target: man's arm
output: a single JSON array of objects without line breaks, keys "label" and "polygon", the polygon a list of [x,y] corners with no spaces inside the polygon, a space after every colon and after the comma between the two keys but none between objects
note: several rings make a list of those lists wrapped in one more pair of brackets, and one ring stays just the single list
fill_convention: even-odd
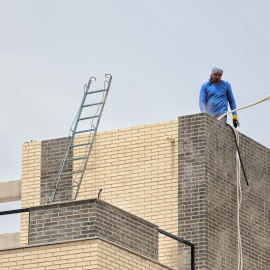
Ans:
[{"label": "man's arm", "polygon": [[[232,90],[230,83],[228,83],[228,98],[231,109],[231,110],[235,110],[236,108],[236,103],[233,95]],[[232,115],[233,113],[233,124],[235,128],[239,127],[240,125],[239,120],[238,122],[237,112],[233,112]]]},{"label": "man's arm", "polygon": [[207,85],[203,84],[200,91],[199,102],[199,104],[201,112],[206,112],[206,86]]},{"label": "man's arm", "polygon": [[[236,108],[236,104],[233,94],[232,89],[230,83],[227,82],[228,91],[227,89],[228,96],[228,100],[230,105],[231,110],[235,110]],[[237,112],[235,112],[231,114],[236,115],[237,115]]]}]

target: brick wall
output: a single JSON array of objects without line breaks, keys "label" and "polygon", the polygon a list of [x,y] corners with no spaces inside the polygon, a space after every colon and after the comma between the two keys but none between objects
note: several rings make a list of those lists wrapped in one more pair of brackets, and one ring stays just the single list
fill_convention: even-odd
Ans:
[{"label": "brick wall", "polygon": [[[123,129],[101,132],[97,133],[96,138],[77,199],[85,199],[91,197],[96,197],[100,188],[102,188],[101,198],[106,201],[136,215],[146,219],[161,226],[167,226],[163,229],[171,229],[173,233],[177,233],[177,190],[178,186],[177,161],[177,142],[178,132],[177,121],[168,121],[170,122],[159,123]],[[87,136],[76,136],[75,141],[76,144],[85,142]],[[167,141],[167,137],[176,139],[174,143]],[[175,215],[168,217],[167,212],[174,212]],[[74,157],[78,156],[77,149],[74,149]]]},{"label": "brick wall", "polygon": [[121,245],[153,259],[158,260],[158,235],[157,226],[121,210],[105,203],[101,201],[97,201],[97,222],[96,224],[97,234],[113,242]]},{"label": "brick wall", "polygon": [[102,239],[96,238],[92,239],[76,241],[45,245],[28,247],[23,248],[0,251],[0,270],[19,270],[23,269],[40,270],[53,270],[57,269],[74,270],[98,270],[109,269],[113,270],[124,269],[164,270],[172,269],[155,261],[124,248]]},{"label": "brick wall", "polygon": [[[177,235],[178,231],[178,163],[177,158],[178,150],[178,120],[147,125],[103,132],[98,132],[95,141],[88,163],[79,193],[77,199],[86,199],[96,197],[101,185],[103,190],[101,194],[102,199],[127,211],[160,226],[160,228]],[[171,254],[177,254],[177,244],[166,237],[161,235],[159,238],[160,247],[159,254],[160,261],[167,264],[173,261],[177,262],[177,255],[172,256]],[[34,169],[35,164],[39,165],[38,191],[40,192],[41,163],[41,142],[38,142],[40,146],[37,153],[31,152],[34,161],[34,155],[38,154],[40,158],[33,162],[28,164],[30,170]],[[38,202],[33,205],[40,205],[40,193],[26,193],[21,195],[28,201],[28,195]],[[52,182],[50,182],[48,188],[42,191],[43,201],[45,204],[51,194]],[[74,144],[84,143],[88,136],[75,136]],[[28,215],[24,220],[21,229],[27,232],[28,224]],[[74,148],[73,157],[79,156],[79,148]],[[176,139],[172,143],[166,140],[167,137]],[[77,162],[73,162],[73,171],[76,171]],[[62,147],[55,145],[56,150]],[[42,183],[46,184],[43,176]],[[23,181],[27,183],[27,177]],[[31,147],[33,143],[28,143]],[[50,143],[54,141],[46,141]],[[50,181],[49,177],[46,181]]]},{"label": "brick wall", "polygon": [[[237,269],[237,255],[236,198],[236,147],[231,129],[213,118],[205,114],[179,117],[179,235],[196,244],[196,269],[220,269],[233,270]],[[251,186],[247,187],[241,173],[242,180],[243,199],[240,217],[243,250],[244,270],[264,270],[270,268],[270,231],[269,227],[270,221],[270,186],[270,150],[240,133],[240,148],[246,173]],[[183,254],[183,250],[179,250],[180,254]],[[185,269],[190,269],[187,265]]]},{"label": "brick wall", "polygon": [[36,207],[31,209],[30,214],[29,245],[65,241],[100,236],[120,245],[128,248],[153,259],[158,260],[158,235],[157,226],[150,223],[97,199],[86,200]]},{"label": "brick wall", "polygon": [[99,252],[100,256],[99,263],[99,269],[131,269],[138,270],[136,269],[147,270],[162,270],[173,269],[169,267],[157,262],[141,256],[139,254],[133,253],[128,250],[115,245],[113,243],[102,241],[102,245],[99,245]]},{"label": "brick wall", "polygon": [[[41,142],[33,142],[29,143],[25,143],[23,146],[22,167],[22,175],[21,198],[21,208],[27,208],[32,206],[36,206],[40,204],[40,189],[41,167]],[[22,213],[21,218],[20,245],[28,245],[28,223],[29,217],[28,213]]]},{"label": "brick wall", "polygon": [[[180,117],[178,122],[173,121],[98,133],[87,167],[77,199],[86,199],[90,197],[96,197],[101,186],[103,190],[101,194],[101,198],[121,208],[158,225],[162,229],[186,239],[196,244],[196,269],[236,269],[237,257],[236,208],[235,146],[231,130],[211,117],[205,114]],[[240,133],[240,146],[247,175],[250,182],[250,187],[246,187],[243,178],[243,203],[241,213],[241,223],[245,269],[269,269],[269,241],[270,236],[269,227],[269,150],[258,143]],[[23,158],[23,182],[22,207],[26,207],[39,204],[40,199],[41,157],[41,142],[35,142],[24,145]],[[159,236],[159,260],[170,265],[172,261],[176,269],[179,261],[186,262],[185,268],[189,270],[190,250],[174,243],[164,236]],[[22,214],[22,230],[24,237],[22,243],[26,243],[27,235],[28,217]],[[86,136],[76,136],[75,143],[85,143]],[[176,139],[173,143],[166,140],[167,136]],[[79,154],[77,149],[73,153],[74,158]],[[76,170],[76,164],[73,164],[73,170]]]},{"label": "brick wall", "polygon": [[[106,201],[138,216],[156,224],[161,228],[173,234],[177,235],[178,231],[178,142],[178,121],[167,121],[169,122],[158,123],[116,130],[101,132],[97,133],[95,141],[78,196],[78,199],[85,199],[91,197],[96,197],[100,188],[102,188],[101,198]],[[162,263],[170,265],[173,260],[176,266],[178,260],[176,255],[170,255],[177,253],[177,243],[164,236],[159,235],[159,259]],[[75,139],[76,144],[85,143],[87,136],[77,136]],[[78,149],[74,149],[74,158],[78,155]],[[170,142],[165,139],[174,138],[175,142]],[[76,170],[76,166],[72,169]]]},{"label": "brick wall", "polygon": [[23,269],[40,270],[51,270],[60,269],[73,270],[81,269],[79,270],[87,269],[96,270],[100,269],[98,259],[98,239],[83,241],[66,242],[58,244],[29,247],[0,251],[0,270],[19,270]]},{"label": "brick wall", "polygon": [[[40,193],[40,203],[41,205],[50,203],[54,189],[54,184],[56,184],[57,178],[64,156],[65,156],[67,147],[69,143],[69,138],[61,138],[57,139],[42,141],[41,146],[41,173],[40,186],[41,184]],[[67,200],[71,198],[72,194],[72,188],[57,190],[55,200],[53,201],[58,201]],[[59,187],[72,186],[72,174],[61,177],[61,181],[59,183]],[[72,162],[68,162],[65,166],[63,173],[72,172],[73,168]],[[68,158],[73,158],[72,150],[70,150]]]}]

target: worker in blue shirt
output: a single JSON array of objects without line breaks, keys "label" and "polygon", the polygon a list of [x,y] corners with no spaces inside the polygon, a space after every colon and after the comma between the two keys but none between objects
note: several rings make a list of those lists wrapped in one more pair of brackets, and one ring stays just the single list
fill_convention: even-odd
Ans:
[{"label": "worker in blue shirt", "polygon": [[[205,112],[214,117],[217,118],[226,113],[228,109],[228,100],[232,111],[233,110],[236,109],[236,105],[231,86],[229,82],[221,80],[224,71],[220,68],[216,67],[212,69],[212,73],[208,82],[204,83],[201,88],[200,92],[199,103],[201,112]],[[233,114],[233,126],[238,128],[239,124],[236,111]],[[220,121],[227,124],[227,116],[226,116],[222,118],[221,117]]]}]

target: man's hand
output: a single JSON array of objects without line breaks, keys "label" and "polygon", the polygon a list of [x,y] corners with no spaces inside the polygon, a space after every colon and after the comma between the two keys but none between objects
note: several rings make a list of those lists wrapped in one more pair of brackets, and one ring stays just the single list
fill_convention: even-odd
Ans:
[{"label": "man's hand", "polygon": [[239,123],[237,115],[233,115],[233,124],[235,128],[239,127],[240,125],[240,123]]}]

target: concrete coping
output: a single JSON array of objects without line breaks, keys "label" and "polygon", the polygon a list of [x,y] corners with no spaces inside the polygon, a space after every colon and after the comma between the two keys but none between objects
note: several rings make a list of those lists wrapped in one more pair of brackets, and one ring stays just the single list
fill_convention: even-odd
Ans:
[{"label": "concrete coping", "polygon": [[14,201],[18,201],[21,200],[21,187],[22,181],[20,180],[14,180],[12,181],[4,182],[0,182],[0,203],[10,202]]},{"label": "concrete coping", "polygon": [[31,213],[31,209],[39,208],[43,208],[53,206],[66,204],[70,204],[78,202],[89,201],[97,201],[108,205],[116,209],[129,215],[133,217],[149,224],[157,228],[159,227],[159,226],[149,221],[137,216],[134,214],[120,208],[116,206],[98,198],[88,198],[90,199],[73,200],[71,201],[57,202],[50,204],[35,206],[30,207],[30,211]]}]

